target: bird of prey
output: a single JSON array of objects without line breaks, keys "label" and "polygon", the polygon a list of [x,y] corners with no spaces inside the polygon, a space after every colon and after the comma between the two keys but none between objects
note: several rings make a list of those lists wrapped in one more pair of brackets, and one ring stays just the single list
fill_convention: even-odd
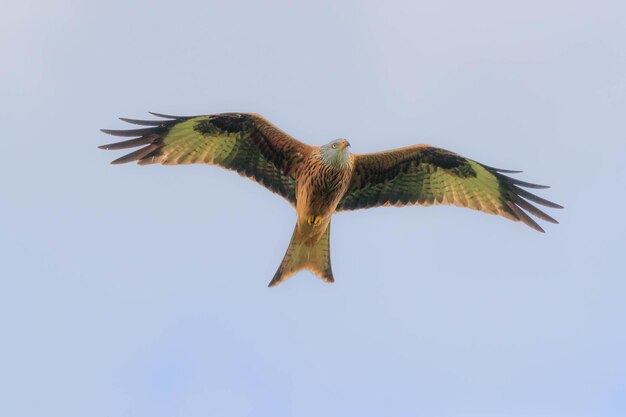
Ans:
[{"label": "bird of prey", "polygon": [[100,146],[101,149],[114,150],[140,147],[111,163],[118,164],[136,161],[140,165],[159,163],[165,165],[188,164],[212,164],[232,170],[259,183],[289,201],[297,212],[297,223],[284,258],[269,285],[273,287],[301,269],[310,270],[326,282],[335,282],[331,268],[329,240],[331,217],[336,212],[383,206],[426,205],[444,204],[465,207],[523,222],[537,231],[544,231],[528,214],[552,223],[558,222],[530,202],[553,208],[563,208],[532,193],[523,188],[541,189],[547,187],[518,180],[503,174],[520,172],[490,167],[446,150],[423,144],[371,154],[352,154],[347,139],[336,139],[321,147],[307,145],[290,136],[259,115],[247,113],[231,113],[186,117],[150,113],[162,119],[150,120],[120,119],[143,128],[124,130],[101,130],[110,135],[132,138],[121,142]]}]

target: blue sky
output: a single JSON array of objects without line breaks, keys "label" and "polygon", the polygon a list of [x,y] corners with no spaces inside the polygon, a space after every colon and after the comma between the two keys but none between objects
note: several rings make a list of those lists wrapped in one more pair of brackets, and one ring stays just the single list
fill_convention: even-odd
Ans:
[{"label": "blue sky", "polygon": [[[626,5],[619,1],[427,2],[91,2],[33,0],[6,5],[0,18],[1,161],[0,166],[0,332],[0,416],[427,416],[432,417],[517,416],[622,416],[626,414],[626,360],[623,192],[626,157]],[[426,142],[494,166],[525,170],[518,178],[553,186],[539,194],[567,208],[549,213],[561,221],[542,235],[518,223],[460,208],[386,208],[338,214],[333,221],[331,250],[336,283],[328,286],[305,271],[272,290],[266,287],[283,257],[296,217],[288,203],[246,179],[214,167],[110,166],[117,154],[95,148],[112,140],[97,129],[125,127],[116,117],[144,118],[149,111],[186,115],[239,111],[258,112],[304,142],[319,145],[338,137],[348,137],[355,152],[364,153]]]}]

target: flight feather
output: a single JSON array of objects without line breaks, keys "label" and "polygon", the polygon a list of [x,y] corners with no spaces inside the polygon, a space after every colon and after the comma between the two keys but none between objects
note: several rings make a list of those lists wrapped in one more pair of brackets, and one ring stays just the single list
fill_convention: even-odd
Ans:
[{"label": "flight feather", "polygon": [[427,145],[416,145],[409,147],[390,151],[368,154],[354,155],[354,170],[350,184],[343,198],[338,204],[337,211],[351,210],[381,206],[426,205],[446,204],[464,207],[502,216],[515,221],[521,221],[536,230],[543,232],[542,228],[529,216],[527,212],[548,222],[558,222],[526,200],[554,208],[562,207],[543,199],[521,188],[546,188],[548,187],[518,180],[503,174],[517,172],[489,167],[449,151]]},{"label": "flight feather", "polygon": [[165,119],[161,121],[148,121],[132,119],[121,119],[129,123],[150,127],[126,130],[101,129],[105,133],[116,136],[133,138],[125,141],[100,146],[101,149],[114,150],[141,147],[137,150],[113,161],[113,164],[136,162],[141,165],[160,163],[166,165],[189,164],[208,164],[217,165],[237,172],[260,183],[272,191],[282,196],[295,206],[295,179],[299,165],[311,151],[311,147],[300,142],[282,131],[257,114],[234,113],[213,115],[185,117],[154,114]]}]

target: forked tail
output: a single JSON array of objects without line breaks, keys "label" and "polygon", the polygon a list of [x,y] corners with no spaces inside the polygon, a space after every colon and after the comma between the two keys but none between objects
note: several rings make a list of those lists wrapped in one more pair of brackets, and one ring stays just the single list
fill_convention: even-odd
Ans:
[{"label": "forked tail", "polygon": [[331,266],[330,259],[329,237],[330,231],[330,223],[320,239],[314,243],[307,243],[299,241],[297,235],[297,224],[292,237],[290,243],[282,262],[268,286],[270,287],[275,286],[290,276],[303,269],[309,270],[326,282],[330,283],[334,282]]}]

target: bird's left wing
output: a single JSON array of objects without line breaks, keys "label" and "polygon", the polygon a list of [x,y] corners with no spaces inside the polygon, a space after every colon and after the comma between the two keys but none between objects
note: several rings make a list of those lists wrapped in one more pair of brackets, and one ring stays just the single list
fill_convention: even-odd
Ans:
[{"label": "bird's left wing", "polygon": [[536,230],[543,232],[542,228],[529,216],[527,212],[545,221],[557,223],[554,219],[533,205],[529,201],[553,208],[563,208],[558,205],[535,195],[522,188],[547,188],[549,187],[524,182],[510,177],[503,174],[519,172],[493,168],[463,157],[454,153],[427,145],[417,145],[401,149],[371,154],[355,155],[354,170],[351,182],[345,195],[337,207],[338,211],[393,205],[400,206],[413,204],[418,205],[445,204],[460,206],[506,217],[515,221],[521,221]]},{"label": "bird's left wing", "polygon": [[237,172],[260,183],[272,191],[281,195],[295,205],[295,176],[301,161],[311,151],[311,147],[300,142],[277,128],[259,115],[233,113],[188,117],[170,116],[152,113],[163,120],[147,121],[121,118],[121,120],[134,124],[149,127],[127,130],[114,130],[102,129],[103,132],[111,135],[135,138],[126,141],[100,146],[100,148],[112,150],[138,147],[142,148],[111,162],[115,164],[137,161],[139,165],[158,163],[167,165],[199,163],[217,165]]}]

